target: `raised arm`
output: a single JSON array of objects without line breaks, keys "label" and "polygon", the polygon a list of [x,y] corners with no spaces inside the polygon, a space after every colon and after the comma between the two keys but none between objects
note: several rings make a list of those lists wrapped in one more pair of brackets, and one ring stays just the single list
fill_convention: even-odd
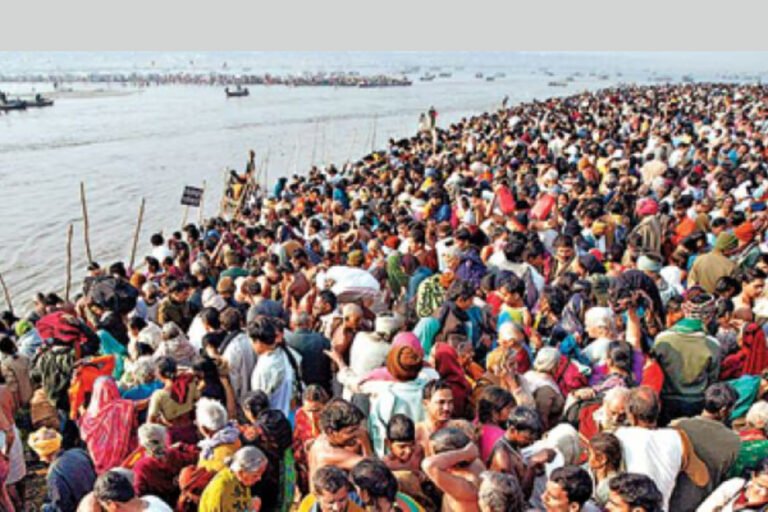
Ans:
[{"label": "raised arm", "polygon": [[469,501],[476,500],[478,496],[476,487],[465,479],[452,475],[448,470],[457,464],[464,462],[469,462],[475,460],[479,454],[475,445],[470,443],[462,449],[449,451],[427,457],[422,463],[422,469],[438,488],[458,501]]}]

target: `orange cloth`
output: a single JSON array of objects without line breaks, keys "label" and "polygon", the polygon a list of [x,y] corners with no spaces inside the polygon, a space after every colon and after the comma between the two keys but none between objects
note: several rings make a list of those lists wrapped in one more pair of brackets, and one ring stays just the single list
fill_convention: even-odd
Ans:
[{"label": "orange cloth", "polygon": [[69,390],[70,412],[70,418],[74,420],[79,416],[78,410],[81,405],[85,403],[85,399],[87,394],[92,392],[94,383],[98,377],[105,376],[111,376],[116,363],[114,355],[107,355],[95,357],[77,367],[74,372]]},{"label": "orange cloth", "polygon": [[674,230],[674,234],[672,238],[673,244],[676,246],[680,244],[684,238],[696,231],[697,227],[695,221],[688,217],[684,217],[686,218],[676,226]]}]

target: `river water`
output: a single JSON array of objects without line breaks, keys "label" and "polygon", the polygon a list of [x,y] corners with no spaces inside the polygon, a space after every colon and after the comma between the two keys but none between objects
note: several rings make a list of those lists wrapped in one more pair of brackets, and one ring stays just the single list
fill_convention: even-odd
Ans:
[{"label": "river water", "polygon": [[[78,183],[85,183],[89,210],[90,236],[94,259],[104,265],[128,258],[140,200],[146,198],[145,221],[141,233],[138,260],[147,252],[149,234],[164,229],[166,233],[180,228],[184,210],[179,204],[183,186],[207,184],[204,215],[216,214],[226,167],[243,170],[249,148],[256,150],[258,163],[269,153],[269,182],[281,175],[304,171],[312,164],[356,160],[374,147],[383,147],[389,137],[410,136],[416,129],[419,114],[434,104],[440,126],[499,106],[505,94],[514,103],[614,85],[620,82],[646,82],[654,76],[668,76],[675,81],[690,73],[696,80],[739,79],[745,74],[763,77],[766,58],[761,54],[638,54],[436,53],[0,53],[0,74],[170,71],[293,74],[305,72],[356,71],[363,75],[396,74],[415,65],[422,69],[410,76],[414,86],[374,89],[315,87],[251,86],[249,98],[226,98],[221,87],[195,86],[167,86],[140,88],[118,85],[74,83],[61,86],[74,91],[58,93],[54,107],[0,115],[0,268],[18,310],[28,310],[33,293],[63,290],[67,225],[74,224],[74,289],[78,289],[86,264]],[[50,83],[0,83],[0,90],[23,95],[52,92]],[[549,87],[547,83],[579,72],[569,87]],[[420,74],[449,72],[453,76],[422,83]],[[475,78],[477,72],[506,75],[491,81]],[[190,219],[197,218],[198,210],[192,209]]]}]

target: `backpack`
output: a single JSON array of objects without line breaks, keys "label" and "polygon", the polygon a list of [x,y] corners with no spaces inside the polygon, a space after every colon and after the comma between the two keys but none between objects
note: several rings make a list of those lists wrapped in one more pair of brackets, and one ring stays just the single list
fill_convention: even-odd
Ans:
[{"label": "backpack", "polygon": [[98,306],[106,310],[113,311],[122,315],[128,314],[135,308],[139,294],[138,290],[126,281],[110,276],[104,276],[96,279],[90,287],[88,296],[91,301]]}]

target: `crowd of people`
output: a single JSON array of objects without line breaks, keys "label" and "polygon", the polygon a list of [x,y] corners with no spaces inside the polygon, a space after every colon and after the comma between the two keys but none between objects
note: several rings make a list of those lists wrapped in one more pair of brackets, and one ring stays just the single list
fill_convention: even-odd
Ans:
[{"label": "crowd of people", "polygon": [[268,193],[251,184],[252,167],[230,194],[237,211],[168,235],[152,234],[152,249],[140,269],[92,263],[78,298],[70,303],[51,293],[37,295],[32,312],[21,318],[6,313],[0,326],[0,508],[24,510],[25,444],[48,470],[44,511],[285,511],[318,512],[391,511],[756,511],[768,508],[768,393],[766,200],[768,196],[768,88],[748,85],[688,84],[610,89],[524,104],[420,131],[356,162],[280,179]]}]

